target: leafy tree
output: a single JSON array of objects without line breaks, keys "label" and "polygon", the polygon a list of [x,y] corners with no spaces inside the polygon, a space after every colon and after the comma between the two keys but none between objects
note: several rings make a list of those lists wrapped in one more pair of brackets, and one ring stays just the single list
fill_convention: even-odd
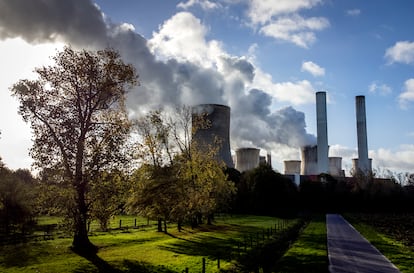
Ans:
[{"label": "leafy tree", "polygon": [[92,179],[103,170],[110,170],[125,162],[125,152],[122,146],[129,135],[130,125],[125,106],[125,96],[127,88],[137,83],[137,76],[133,67],[124,63],[117,52],[110,49],[100,50],[95,52],[83,50],[75,51],[69,47],[65,47],[63,51],[58,53],[53,59],[56,64],[49,66],[34,69],[38,76],[37,80],[20,80],[11,89],[12,93],[21,102],[19,111],[25,121],[31,124],[34,136],[31,154],[35,161],[35,165],[41,169],[53,169],[62,170],[64,183],[70,185],[73,190],[74,196],[73,220],[74,226],[73,249],[80,251],[96,251],[96,247],[90,242],[87,232],[88,209],[89,205],[86,196]]},{"label": "leafy tree", "polygon": [[34,214],[33,209],[34,205],[33,200],[35,193],[32,188],[19,178],[19,175],[7,168],[1,163],[0,167],[0,231],[1,231],[7,234],[18,231],[24,231],[27,224],[31,221]]},{"label": "leafy tree", "polygon": [[202,151],[197,147],[196,143],[191,141],[191,136],[195,126],[192,126],[191,109],[187,107],[179,108],[168,119],[163,117],[160,111],[151,112],[145,117],[137,122],[140,141],[137,145],[139,151],[138,154],[144,164],[137,171],[134,176],[135,186],[134,192],[129,203],[131,208],[139,213],[148,217],[157,218],[159,222],[159,231],[162,231],[161,220],[164,220],[164,231],[166,232],[166,221],[172,220],[177,222],[179,228],[184,221],[191,221],[195,223],[196,218],[202,216],[210,217],[214,211],[227,205],[230,197],[235,191],[234,183],[227,180],[222,162],[218,162],[215,158],[217,148],[210,147]]},{"label": "leafy tree", "polygon": [[109,220],[118,213],[123,210],[125,196],[127,189],[126,180],[123,174],[119,171],[114,171],[110,172],[104,171],[97,175],[91,182],[91,189],[88,196],[91,202],[90,210],[91,218],[93,219],[97,219],[100,225],[100,230],[107,231]]},{"label": "leafy tree", "polygon": [[242,174],[241,181],[239,185],[241,202],[248,204],[243,207],[250,213],[255,213],[269,215],[285,215],[294,212],[298,198],[297,186],[289,179],[284,177],[279,173],[275,172],[268,164],[260,164],[257,168],[247,171]]}]

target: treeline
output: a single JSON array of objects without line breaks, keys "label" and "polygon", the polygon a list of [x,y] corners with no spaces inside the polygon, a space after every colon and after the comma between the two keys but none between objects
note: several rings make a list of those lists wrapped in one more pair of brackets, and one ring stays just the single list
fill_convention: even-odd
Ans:
[{"label": "treeline", "polygon": [[[104,172],[92,183],[87,196],[89,208],[89,222],[97,219],[102,230],[107,230],[110,219],[117,214],[138,214],[158,221],[158,230],[168,232],[167,223],[176,222],[178,230],[183,225],[196,226],[201,223],[211,223],[216,212],[244,214],[267,215],[283,217],[295,217],[299,215],[316,212],[413,212],[414,184],[401,185],[393,179],[381,179],[359,176],[338,179],[325,174],[303,178],[299,186],[295,184],[287,177],[275,171],[268,165],[264,164],[252,170],[241,173],[234,169],[225,168],[215,161],[193,151],[191,162],[177,157],[170,166],[157,166],[145,164],[128,175],[120,171]],[[0,168],[0,234],[28,233],[35,223],[36,216],[44,215],[63,216],[69,233],[73,225],[71,213],[75,202],[70,188],[59,180],[59,175],[51,171],[40,173],[36,178],[27,170],[10,170],[1,163]]]}]

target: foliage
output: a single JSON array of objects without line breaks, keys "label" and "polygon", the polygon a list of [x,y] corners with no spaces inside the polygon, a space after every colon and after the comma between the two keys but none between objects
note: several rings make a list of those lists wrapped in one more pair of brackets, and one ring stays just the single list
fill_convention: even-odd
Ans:
[{"label": "foliage", "polygon": [[[27,183],[27,181],[22,180],[21,175],[23,173],[27,174],[27,172],[22,170],[14,172],[10,170],[1,163],[0,170],[0,233],[4,233],[7,235],[11,233],[21,232],[25,232],[25,229],[32,220],[34,213],[34,209],[33,198],[36,193]],[[32,180],[32,176],[26,178],[29,178],[28,180]]]},{"label": "foliage", "polygon": [[[179,227],[185,221],[192,221],[195,225],[201,216],[208,218],[216,211],[225,207],[229,203],[231,195],[235,192],[234,184],[227,180],[222,163],[216,160],[217,147],[209,147],[202,151],[190,137],[197,126],[190,126],[198,123],[191,123],[191,109],[185,106],[178,109],[168,118],[160,111],[152,111],[136,122],[137,130],[141,140],[137,143],[139,157],[144,164],[134,173],[133,180],[135,185],[133,194],[129,203],[132,210],[142,215],[163,221],[166,229],[166,221],[176,221]],[[161,226],[159,222],[159,229],[161,232]]]},{"label": "foliage", "polygon": [[20,102],[19,112],[25,121],[30,123],[34,134],[33,145],[31,153],[37,167],[42,170],[49,169],[59,170],[63,176],[63,181],[72,187],[76,206],[72,208],[74,227],[74,235],[73,246],[77,249],[94,249],[88,238],[86,228],[89,204],[86,199],[90,181],[103,170],[111,170],[117,165],[122,165],[125,161],[125,151],[122,146],[129,135],[130,126],[125,106],[125,90],[136,83],[137,79],[134,68],[130,65],[124,64],[118,53],[110,49],[101,50],[94,52],[84,50],[76,51],[66,46],[63,51],[58,53],[53,59],[56,63],[50,66],[34,69],[38,76],[38,80],[21,80],[11,88],[12,93]]},{"label": "foliage", "polygon": [[90,194],[88,195],[91,205],[90,209],[91,219],[97,219],[99,222],[101,230],[105,231],[108,227],[108,223],[111,218],[123,211],[127,190],[128,189],[127,180],[120,171],[113,171],[111,172],[103,171],[94,178],[91,182],[91,187]]},{"label": "foliage", "polygon": [[298,199],[298,190],[292,181],[284,177],[280,174],[276,172],[269,165],[263,164],[252,170],[241,173],[240,181],[237,185],[238,189],[238,193],[236,203],[236,209],[242,212],[269,215],[284,215],[294,213],[296,212],[296,206]]}]

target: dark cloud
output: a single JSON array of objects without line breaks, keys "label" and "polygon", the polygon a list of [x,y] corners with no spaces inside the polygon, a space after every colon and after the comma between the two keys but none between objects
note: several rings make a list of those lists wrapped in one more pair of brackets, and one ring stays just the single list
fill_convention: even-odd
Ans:
[{"label": "dark cloud", "polygon": [[79,44],[89,44],[99,42],[105,37],[106,29],[103,17],[100,11],[91,1],[79,0],[62,1],[52,0],[0,0],[0,39],[20,37],[29,42],[36,43],[48,41],[65,40],[63,41]]}]

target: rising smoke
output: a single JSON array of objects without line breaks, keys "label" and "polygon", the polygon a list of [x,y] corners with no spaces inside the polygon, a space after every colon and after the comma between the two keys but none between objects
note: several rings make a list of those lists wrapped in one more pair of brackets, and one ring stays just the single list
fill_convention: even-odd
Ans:
[{"label": "rising smoke", "polygon": [[[187,12],[180,12],[164,23],[150,40],[145,39],[128,24],[116,24],[110,21],[91,0],[73,0],[69,1],[51,0],[0,0],[0,39],[19,37],[31,43],[57,41],[69,44],[76,48],[100,48],[109,46],[117,49],[126,61],[132,63],[139,73],[140,86],[129,93],[127,104],[131,114],[137,116],[151,109],[162,107],[211,103],[227,105],[231,107],[231,135],[232,147],[255,146],[269,150],[282,146],[297,147],[315,142],[315,137],[306,133],[305,114],[289,107],[275,111],[271,109],[273,97],[263,90],[251,88],[256,71],[255,66],[245,57],[232,56],[226,53],[218,41],[206,41],[206,29],[195,16]],[[198,50],[188,50],[188,40]]]}]

